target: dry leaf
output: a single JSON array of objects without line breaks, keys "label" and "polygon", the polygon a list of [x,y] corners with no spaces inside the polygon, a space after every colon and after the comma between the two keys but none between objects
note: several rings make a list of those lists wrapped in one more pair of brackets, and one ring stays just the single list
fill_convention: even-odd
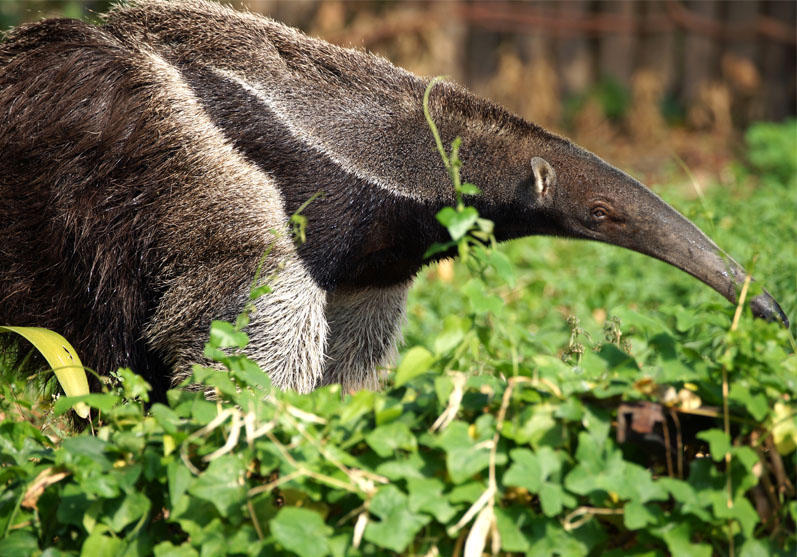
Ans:
[{"label": "dry leaf", "polygon": [[353,535],[352,545],[355,549],[359,547],[360,544],[367,525],[369,521],[368,511],[362,511],[359,515],[355,524]]},{"label": "dry leaf", "polygon": [[493,522],[495,518],[492,505],[487,505],[479,513],[466,539],[464,551],[464,557],[481,557]]},{"label": "dry leaf", "polygon": [[48,467],[40,473],[29,486],[24,495],[21,505],[27,508],[36,509],[36,505],[39,498],[43,493],[47,487],[58,482],[68,476],[70,472]]}]

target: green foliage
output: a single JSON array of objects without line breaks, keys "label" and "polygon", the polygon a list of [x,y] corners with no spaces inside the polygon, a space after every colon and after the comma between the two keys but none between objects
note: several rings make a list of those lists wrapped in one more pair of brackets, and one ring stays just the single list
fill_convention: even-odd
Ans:
[{"label": "green foliage", "polygon": [[0,31],[6,31],[10,28],[26,22],[34,21],[47,17],[63,17],[81,19],[99,23],[99,14],[103,13],[114,3],[110,0],[6,0],[0,3]]},{"label": "green foliage", "polygon": [[630,104],[630,95],[628,90],[618,80],[608,77],[604,77],[595,87],[594,94],[600,103],[607,117],[614,120],[620,120],[625,114]]},{"label": "green foliage", "polygon": [[772,183],[781,183],[793,189],[797,186],[797,120],[793,119],[781,124],[762,122],[752,125],[744,135],[749,148],[748,155],[749,161],[758,171],[773,178]]},{"label": "green foliage", "polygon": [[[565,99],[564,104],[564,120],[571,126],[576,114],[583,109],[586,104],[591,101],[597,103],[605,117],[613,121],[617,122],[623,119],[628,111],[631,103],[630,90],[616,79],[608,76],[604,76],[585,91]],[[670,108],[668,115],[674,110]]]},{"label": "green foliage", "polygon": [[[120,370],[116,389],[81,399],[94,408],[93,428],[64,440],[31,424],[49,424],[53,412],[66,412],[74,401],[62,398],[48,414],[23,397],[25,380],[8,377],[0,402],[0,555],[73,554],[100,555],[344,555],[425,554],[436,548],[442,556],[484,548],[529,555],[726,555],[731,544],[742,555],[794,554],[797,507],[793,499],[797,461],[797,360],[789,330],[751,318],[748,309],[731,332],[732,310],[717,295],[670,267],[612,247],[530,238],[495,248],[488,227],[470,219],[462,190],[454,210],[452,241],[468,260],[457,264],[450,284],[427,272],[411,295],[406,350],[382,392],[343,393],[334,385],[306,395],[272,390],[266,374],[244,356],[246,315],[233,324],[214,321],[205,353],[219,369],[195,367],[193,381],[214,390],[217,399],[209,402],[202,391],[179,389],[168,391],[168,404],[147,405],[149,385],[129,371]],[[714,191],[693,216],[704,224],[707,215],[725,215],[716,223],[717,241],[748,261],[758,252],[757,271],[793,318],[797,309],[794,191]],[[728,376],[728,431],[723,424],[723,376]],[[456,143],[446,159],[456,161]]]}]

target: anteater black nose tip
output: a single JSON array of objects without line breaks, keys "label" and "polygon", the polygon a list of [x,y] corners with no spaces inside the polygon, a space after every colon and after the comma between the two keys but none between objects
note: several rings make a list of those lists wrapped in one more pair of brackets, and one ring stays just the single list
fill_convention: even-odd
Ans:
[{"label": "anteater black nose tip", "polygon": [[788,318],[779,305],[768,293],[763,293],[752,300],[750,303],[753,314],[757,317],[765,319],[768,321],[780,321],[787,329],[790,324]]}]

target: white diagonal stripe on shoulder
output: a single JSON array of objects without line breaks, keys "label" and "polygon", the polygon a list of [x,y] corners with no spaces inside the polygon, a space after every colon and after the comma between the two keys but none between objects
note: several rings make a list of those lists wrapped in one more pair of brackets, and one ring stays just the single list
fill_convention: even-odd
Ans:
[{"label": "white diagonal stripe on shoulder", "polygon": [[289,131],[294,138],[318,153],[326,157],[348,173],[396,196],[421,201],[421,197],[408,192],[395,182],[373,174],[362,168],[349,158],[337,153],[324,141],[286,116],[286,110],[282,107],[280,102],[258,85],[250,83],[235,73],[217,68],[212,69],[218,75],[232,81],[262,102]]},{"label": "white diagonal stripe on shoulder", "polygon": [[283,205],[282,195],[274,179],[236,149],[219,128],[212,123],[194,92],[185,81],[177,68],[155,52],[141,49],[149,63],[150,71],[164,83],[161,94],[165,97],[159,100],[173,109],[169,117],[174,119],[195,137],[194,145],[200,149],[196,154],[214,168],[223,169],[226,175],[240,177],[239,184],[245,184],[255,195],[247,196],[247,202],[252,210],[258,209],[264,214],[280,215],[280,220],[288,220],[282,209]]}]

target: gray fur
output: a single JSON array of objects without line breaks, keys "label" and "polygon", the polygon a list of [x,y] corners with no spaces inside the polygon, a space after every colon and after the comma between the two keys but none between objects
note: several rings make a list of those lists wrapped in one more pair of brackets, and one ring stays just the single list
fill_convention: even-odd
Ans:
[{"label": "gray fur", "polygon": [[404,321],[409,282],[386,288],[370,288],[336,292],[328,298],[327,315],[330,331],[327,353],[327,362],[323,376],[323,384],[340,383],[345,393],[364,388],[376,390],[380,387],[380,375],[392,362],[396,354],[396,344]]}]

